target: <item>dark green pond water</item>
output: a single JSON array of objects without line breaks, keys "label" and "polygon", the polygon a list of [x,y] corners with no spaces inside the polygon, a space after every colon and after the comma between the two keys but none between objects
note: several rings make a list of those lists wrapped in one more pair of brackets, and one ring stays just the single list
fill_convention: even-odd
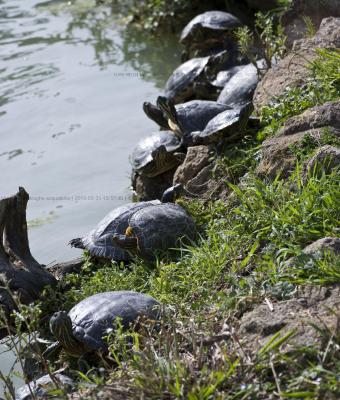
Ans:
[{"label": "dark green pond water", "polygon": [[[0,0],[0,196],[13,195],[21,185],[29,192],[31,198],[28,205],[29,235],[31,250],[39,262],[46,264],[69,259],[82,253],[66,245],[70,239],[86,233],[111,209],[129,201],[131,197],[129,156],[138,139],[158,128],[142,114],[142,101],[153,101],[161,91],[167,78],[179,62],[179,51],[176,37],[163,36],[158,39],[126,27],[115,9],[105,6],[94,9],[94,1],[51,1],[42,3],[36,0]],[[13,361],[13,355],[3,352],[0,356],[0,370],[5,374]]]}]

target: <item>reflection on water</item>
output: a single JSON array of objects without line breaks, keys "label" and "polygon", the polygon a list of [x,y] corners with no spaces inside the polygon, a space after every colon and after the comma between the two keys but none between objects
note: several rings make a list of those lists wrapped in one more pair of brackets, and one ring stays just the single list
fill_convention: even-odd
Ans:
[{"label": "reflection on water", "polygon": [[[32,252],[39,262],[46,264],[71,258],[80,255],[80,251],[67,247],[67,241],[86,233],[112,208],[127,202],[131,199],[128,158],[135,144],[140,138],[156,129],[155,125],[144,116],[141,105],[143,101],[154,101],[171,72],[179,64],[179,51],[174,37],[149,38],[145,33],[125,28],[113,7],[103,6],[93,9],[94,0],[72,1],[0,0],[0,196],[12,194],[17,191],[18,186],[23,186],[31,194],[28,208],[29,236]],[[14,358],[7,354],[0,354],[0,370],[5,374]]]}]

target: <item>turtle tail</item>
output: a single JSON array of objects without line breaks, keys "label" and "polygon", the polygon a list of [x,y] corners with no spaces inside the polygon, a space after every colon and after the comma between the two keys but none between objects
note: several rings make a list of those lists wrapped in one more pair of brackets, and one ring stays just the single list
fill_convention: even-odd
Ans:
[{"label": "turtle tail", "polygon": [[82,238],[76,238],[71,240],[70,240],[68,244],[72,247],[83,249],[85,249],[85,247],[83,243]]},{"label": "turtle tail", "polygon": [[[177,111],[176,110],[173,101],[163,96],[158,96],[157,100],[157,104],[158,108],[162,111],[176,128],[178,128],[179,132],[183,135],[183,130],[180,122],[178,119]],[[170,127],[173,131],[173,127],[170,126]]]}]

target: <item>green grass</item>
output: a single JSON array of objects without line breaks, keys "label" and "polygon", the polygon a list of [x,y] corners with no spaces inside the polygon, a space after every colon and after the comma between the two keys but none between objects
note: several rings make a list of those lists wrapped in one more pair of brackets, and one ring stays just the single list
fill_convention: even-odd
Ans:
[{"label": "green grass", "polygon": [[[115,362],[115,367],[106,367],[106,388],[112,396],[123,387],[124,397],[130,398],[211,399],[276,399],[279,384],[281,398],[335,399],[340,386],[334,371],[340,366],[339,343],[339,332],[331,333],[320,326],[324,340],[314,346],[292,346],[289,352],[282,350],[294,335],[277,334],[259,351],[242,353],[238,345],[238,338],[221,330],[227,320],[231,325],[246,311],[266,298],[272,301],[291,299],[297,285],[324,285],[340,283],[339,257],[329,252],[317,259],[303,254],[301,249],[321,236],[339,236],[339,175],[336,170],[331,175],[312,176],[302,185],[299,165],[296,171],[289,180],[268,182],[250,176],[243,190],[230,183],[235,193],[231,202],[202,202],[198,201],[180,202],[191,212],[200,228],[201,236],[196,245],[182,249],[182,255],[177,261],[148,264],[137,260],[129,268],[111,262],[99,268],[89,258],[82,274],[68,277],[73,288],[66,294],[69,306],[85,297],[102,291],[129,289],[148,293],[166,305],[166,312],[158,330],[146,327],[139,334],[128,332],[111,338],[111,355]],[[93,371],[88,374],[98,381],[98,373]],[[286,262],[293,256],[297,261],[290,265]],[[272,378],[275,371],[277,382]],[[99,384],[95,392],[103,387]]]},{"label": "green grass", "polygon": [[[335,169],[329,174],[320,169],[310,172],[307,179],[302,178],[302,163],[322,144],[340,145],[338,139],[329,132],[323,135],[321,141],[316,141],[307,135],[301,146],[290,148],[297,158],[296,171],[287,179],[263,180],[253,175],[258,159],[261,143],[266,136],[274,134],[287,118],[300,113],[308,107],[340,99],[339,52],[322,50],[310,67],[310,76],[305,88],[290,89],[274,103],[263,110],[262,117],[263,126],[260,132],[250,130],[240,142],[225,147],[216,162],[216,177],[222,180],[232,194],[227,200],[179,200],[180,204],[188,210],[195,220],[199,231],[196,243],[180,248],[177,259],[161,259],[154,263],[148,263],[137,259],[128,266],[112,263],[101,264],[85,255],[86,261],[80,274],[69,275],[65,283],[65,293],[49,293],[46,301],[34,308],[22,306],[16,316],[17,326],[27,325],[30,332],[48,338],[48,315],[56,309],[69,309],[77,302],[93,294],[111,290],[134,290],[152,295],[164,305],[163,318],[157,325],[143,324],[139,332],[120,331],[107,339],[110,345],[109,357],[94,367],[79,371],[78,361],[62,354],[59,360],[49,360],[47,364],[52,370],[64,365],[77,381],[83,399],[102,398],[105,392],[109,398],[140,399],[187,399],[191,400],[230,399],[337,399],[340,395],[340,323],[328,326],[322,321],[313,327],[319,334],[320,340],[312,345],[286,345],[293,342],[296,331],[278,331],[259,348],[243,348],[243,337],[238,337],[236,327],[243,314],[266,300],[272,302],[292,299],[298,288],[308,285],[318,287],[340,284],[340,257],[330,252],[313,257],[303,253],[303,248],[315,240],[327,236],[339,237],[340,208],[339,170]],[[21,335],[22,343],[27,343],[27,338]],[[247,173],[240,186],[239,180]],[[62,399],[61,389],[56,386]]]},{"label": "green grass", "polygon": [[288,118],[301,113],[305,110],[314,106],[321,105],[329,101],[336,101],[340,99],[340,50],[334,50],[320,49],[316,51],[317,53],[317,58],[308,64],[309,73],[303,86],[295,87],[287,87],[284,93],[273,101],[270,105],[263,107],[261,111],[261,119],[265,128],[259,133],[259,137],[263,139],[268,136],[275,134]]}]

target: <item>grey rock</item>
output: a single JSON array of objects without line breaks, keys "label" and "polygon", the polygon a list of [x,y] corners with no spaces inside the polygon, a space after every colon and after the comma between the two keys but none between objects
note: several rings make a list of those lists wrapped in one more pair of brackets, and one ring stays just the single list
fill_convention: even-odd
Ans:
[{"label": "grey rock", "polygon": [[285,34],[287,37],[287,44],[290,48],[295,40],[303,38],[307,32],[307,27],[304,18],[309,17],[315,27],[319,27],[322,20],[327,17],[340,17],[339,0],[293,0],[292,4],[289,10],[282,16],[281,21],[284,27]]},{"label": "grey rock", "polygon": [[280,173],[282,178],[288,177],[295,168],[297,158],[292,149],[294,147],[302,147],[306,134],[315,141],[319,141],[323,136],[329,133],[340,137],[340,102],[330,102],[321,106],[317,106],[309,109],[302,113],[287,120],[283,128],[275,136],[264,141],[262,145],[262,158],[258,166],[256,171],[259,176],[274,178]]},{"label": "grey rock", "polygon": [[189,147],[186,157],[182,165],[178,167],[175,173],[173,182],[174,184],[181,183],[185,186],[189,183],[188,182],[199,174],[201,170],[210,164],[211,160],[211,150],[209,146],[200,145],[202,146],[197,146]]},{"label": "grey rock", "polygon": [[317,253],[321,253],[327,251],[332,251],[337,254],[340,254],[340,238],[336,237],[324,237],[312,243],[303,249],[303,253],[307,254],[308,255],[314,255]]},{"label": "grey rock", "polygon": [[255,111],[259,113],[262,107],[269,104],[272,100],[281,95],[283,95],[287,87],[298,87],[304,84],[306,76],[308,73],[308,63],[317,57],[315,49],[320,48],[340,48],[340,18],[328,18],[323,19],[319,29],[314,37],[300,40],[294,43],[293,51],[275,65],[270,68],[258,85],[253,98]]},{"label": "grey rock", "polygon": [[317,176],[321,175],[322,171],[324,171],[327,173],[331,173],[333,169],[334,169],[340,165],[340,149],[336,147],[329,145],[324,145],[317,150],[316,154],[309,159],[304,165],[303,178],[303,182],[306,182],[310,173]]}]

